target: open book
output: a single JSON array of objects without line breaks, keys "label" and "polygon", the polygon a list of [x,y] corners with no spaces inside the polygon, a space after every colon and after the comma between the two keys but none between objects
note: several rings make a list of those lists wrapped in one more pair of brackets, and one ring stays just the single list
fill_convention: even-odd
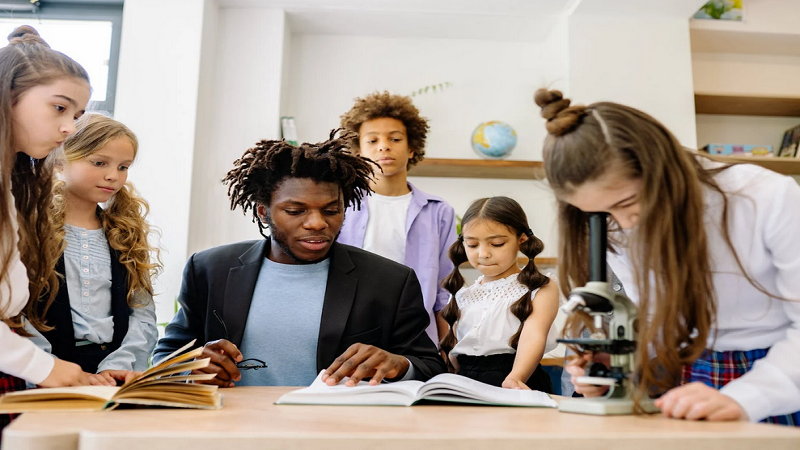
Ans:
[{"label": "open book", "polygon": [[427,400],[488,405],[537,407],[557,407],[557,403],[547,394],[539,391],[504,389],[479,382],[463,376],[452,374],[440,374],[425,382],[411,380],[380,384],[372,386],[367,382],[363,381],[352,387],[345,386],[343,382],[335,386],[329,386],[322,382],[320,374],[309,387],[287,393],[277,400],[276,404],[357,405],[410,406],[422,400]]},{"label": "open book", "polygon": [[193,345],[193,341],[165,358],[163,362],[150,368],[134,379],[118,387],[112,386],[88,386],[32,389],[10,393],[0,396],[0,413],[11,413],[41,411],[78,410],[88,411],[95,410],[109,410],[124,404],[206,409],[219,409],[221,405],[221,397],[217,390],[217,386],[190,383],[193,381],[214,379],[215,374],[184,374],[208,366],[209,358],[193,360],[202,354],[202,347],[183,353]]}]

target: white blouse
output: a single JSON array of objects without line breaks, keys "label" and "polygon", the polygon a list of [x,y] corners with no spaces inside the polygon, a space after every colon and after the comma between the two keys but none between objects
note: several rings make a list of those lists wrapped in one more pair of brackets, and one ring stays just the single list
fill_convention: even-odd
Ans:
[{"label": "white blouse", "polygon": [[[759,291],[744,277],[723,237],[721,226],[722,196],[706,188],[705,224],[718,311],[715,326],[711,331],[708,348],[717,351],[747,350],[770,348],[766,357],[756,362],[751,371],[722,388],[721,392],[735,399],[745,410],[751,421],[758,421],[767,417],[800,411],[800,187],[793,179],[753,165],[737,165],[719,173],[715,179],[728,197],[730,239],[745,269],[766,291],[795,301],[773,299]],[[608,263],[620,280],[631,300],[638,303],[639,293],[634,282],[630,252],[624,248],[618,254],[608,253]],[[703,160],[704,165],[713,166],[718,164]]]},{"label": "white blouse", "polygon": [[[42,382],[50,373],[54,365],[54,361],[51,356],[39,348],[31,341],[14,333],[6,323],[0,321],[0,346],[3,350],[0,354],[0,372],[15,376],[34,384]],[[0,255],[4,255],[11,246],[11,258],[6,279],[0,280],[0,306],[5,317],[12,317],[20,313],[26,305],[29,297],[27,269],[21,261],[18,246],[19,237],[17,219],[13,196],[8,192],[11,217],[11,221],[14,231],[13,240],[9,242],[0,240]]]},{"label": "white blouse", "polygon": [[[517,280],[518,274],[514,274],[503,279],[482,283],[484,276],[479,277],[471,286],[465,286],[457,292],[455,298],[460,311],[460,318],[454,325],[457,343],[449,355],[454,364],[459,354],[480,356],[509,353],[516,353],[508,341],[519,330],[520,320],[510,312],[510,306],[529,290]],[[551,325],[544,354],[556,347],[556,329]],[[537,289],[531,292],[533,298],[539,290]]]}]

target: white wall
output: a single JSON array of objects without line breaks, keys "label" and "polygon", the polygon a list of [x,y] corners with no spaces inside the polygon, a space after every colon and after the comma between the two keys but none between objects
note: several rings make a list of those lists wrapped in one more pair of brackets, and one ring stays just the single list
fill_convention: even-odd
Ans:
[{"label": "white wall", "polygon": [[587,104],[598,101],[612,101],[625,104],[642,110],[660,121],[673,132],[684,146],[696,147],[696,132],[688,19],[684,18],[658,16],[612,16],[576,14],[569,19],[570,97],[577,102]]},{"label": "white wall", "polygon": [[[285,84],[287,102],[283,114],[295,116],[299,140],[318,141],[326,139],[330,130],[338,126],[340,116],[352,106],[354,99],[378,90],[407,95],[421,87],[448,81],[453,85],[440,92],[414,96],[414,103],[430,121],[431,129],[426,147],[426,156],[433,158],[479,158],[470,146],[470,136],[478,124],[491,120],[500,120],[510,124],[518,132],[518,144],[511,157],[518,160],[541,160],[541,144],[545,135],[543,122],[532,100],[535,89],[544,86],[567,88],[566,52],[551,49],[566,48],[566,24],[565,20],[545,44],[453,39],[405,39],[347,36],[293,35],[291,48],[289,78]],[[519,200],[528,213],[533,230],[542,237],[546,245],[545,255],[556,255],[551,195],[541,182],[510,180],[445,179],[412,177],[411,182],[421,189],[443,197],[454,206],[458,214],[462,214],[473,199],[495,195],[507,195]]]},{"label": "white wall", "polygon": [[203,76],[212,81],[202,86],[200,101],[206,119],[197,134],[188,241],[188,254],[223,244],[260,237],[257,225],[251,222],[250,215],[244,216],[239,208],[231,212],[226,186],[221,183],[224,176],[233,166],[234,161],[261,139],[280,139],[279,127],[285,28],[286,20],[282,9],[221,7],[219,10],[213,42],[213,59],[203,67]]},{"label": "white wall", "polygon": [[162,232],[160,243],[164,251],[162,255],[165,270],[156,283],[158,316],[162,320],[172,317],[173,301],[179,289],[182,269],[186,259],[190,196],[198,104],[197,100],[200,70],[201,47],[205,14],[214,9],[211,0],[175,0],[168,2],[157,0],[126,0],[124,10],[115,113],[115,118],[129,126],[138,135],[140,146],[138,159],[131,169],[130,179],[150,203],[150,223],[160,228]]}]

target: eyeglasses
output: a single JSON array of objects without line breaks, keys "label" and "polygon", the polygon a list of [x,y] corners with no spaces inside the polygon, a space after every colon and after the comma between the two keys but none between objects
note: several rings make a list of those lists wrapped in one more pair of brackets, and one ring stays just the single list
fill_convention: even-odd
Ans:
[{"label": "eyeglasses", "polygon": [[[266,363],[260,359],[252,358],[248,358],[236,363],[236,367],[241,370],[256,370],[266,368],[268,367]],[[223,329],[225,339],[229,340],[227,327],[221,317],[215,309],[212,312],[221,325]]]}]

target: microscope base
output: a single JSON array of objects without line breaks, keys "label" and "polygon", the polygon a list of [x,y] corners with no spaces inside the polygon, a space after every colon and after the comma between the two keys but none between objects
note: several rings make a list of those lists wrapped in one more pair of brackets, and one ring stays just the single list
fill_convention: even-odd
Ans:
[{"label": "microscope base", "polygon": [[[559,411],[563,412],[594,415],[629,415],[633,414],[634,408],[634,403],[632,399],[622,399],[600,397],[596,398],[564,398],[559,403]],[[653,400],[644,400],[641,405],[642,409],[647,413],[656,413],[661,411],[654,405]]]}]

